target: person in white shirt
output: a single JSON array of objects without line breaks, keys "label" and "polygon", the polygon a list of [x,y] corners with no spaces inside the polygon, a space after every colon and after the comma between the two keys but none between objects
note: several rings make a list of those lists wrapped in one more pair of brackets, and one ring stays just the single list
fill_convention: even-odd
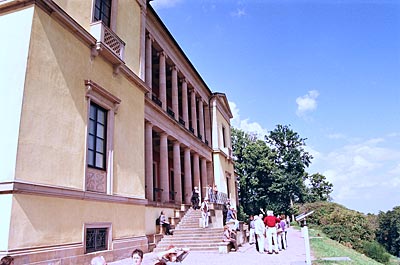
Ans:
[{"label": "person in white shirt", "polygon": [[255,231],[257,244],[259,253],[263,254],[264,252],[265,234],[265,226],[263,220],[262,222],[263,216],[261,213],[258,217],[257,214],[254,218],[255,222],[254,221],[255,227]]},{"label": "person in white shirt", "polygon": [[208,227],[208,222],[209,218],[208,214],[209,210],[208,202],[208,198],[206,197],[202,203],[201,205],[202,221],[202,227],[204,228]]}]

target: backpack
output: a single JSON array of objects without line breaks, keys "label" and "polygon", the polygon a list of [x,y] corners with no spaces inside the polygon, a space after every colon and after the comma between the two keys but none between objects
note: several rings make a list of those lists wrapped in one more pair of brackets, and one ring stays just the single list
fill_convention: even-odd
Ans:
[{"label": "backpack", "polygon": [[158,217],[155,222],[157,224],[155,225],[160,225],[160,217]]}]

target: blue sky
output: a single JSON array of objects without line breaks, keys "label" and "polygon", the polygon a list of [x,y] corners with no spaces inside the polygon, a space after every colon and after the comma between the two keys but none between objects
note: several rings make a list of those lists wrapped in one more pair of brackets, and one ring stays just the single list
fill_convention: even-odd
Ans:
[{"label": "blue sky", "polygon": [[165,24],[212,91],[227,93],[234,116],[232,126],[262,135],[274,129],[277,124],[288,125],[302,137],[306,139],[307,149],[314,157],[311,167],[306,170],[311,174],[320,172],[334,185],[333,200],[347,207],[366,213],[376,213],[390,210],[400,202],[400,1],[329,1],[251,0],[247,1],[211,0],[155,0],[151,3]]}]

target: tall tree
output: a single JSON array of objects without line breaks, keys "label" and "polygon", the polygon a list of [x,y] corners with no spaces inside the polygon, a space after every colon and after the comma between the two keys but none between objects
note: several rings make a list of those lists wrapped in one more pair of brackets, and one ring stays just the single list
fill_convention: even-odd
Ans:
[{"label": "tall tree", "polygon": [[307,179],[309,180],[310,184],[310,186],[308,190],[308,197],[307,202],[326,201],[330,201],[331,198],[330,195],[333,189],[333,184],[326,180],[326,177],[321,174],[318,173],[310,175],[307,175]]},{"label": "tall tree", "polygon": [[265,137],[266,142],[271,145],[272,151],[276,153],[275,162],[280,171],[280,173],[276,176],[278,180],[273,187],[276,191],[280,193],[281,199],[291,204],[296,201],[300,202],[304,201],[304,195],[305,187],[304,183],[305,169],[310,165],[312,157],[309,153],[304,150],[306,138],[301,138],[298,133],[293,131],[288,125],[276,125],[278,126]]},{"label": "tall tree", "polygon": [[376,232],[377,241],[383,245],[389,253],[396,256],[400,256],[400,206],[396,206],[398,207],[394,207],[392,211],[388,211],[385,213],[381,211],[378,215],[378,220],[379,226]]},{"label": "tall tree", "polygon": [[258,139],[253,135],[248,134],[238,129],[232,128],[232,135],[233,151],[235,158],[235,170],[239,177],[239,193],[240,203],[245,213],[250,214],[259,213],[259,209],[265,207],[265,203],[269,200],[269,195],[268,188],[272,185],[273,179],[272,174],[274,166],[271,151],[264,141]]}]

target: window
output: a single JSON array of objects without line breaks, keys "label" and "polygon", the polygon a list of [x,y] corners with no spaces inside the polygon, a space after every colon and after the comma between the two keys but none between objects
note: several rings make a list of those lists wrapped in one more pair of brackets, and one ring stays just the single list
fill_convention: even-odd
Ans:
[{"label": "window", "polygon": [[90,107],[89,118],[88,141],[88,166],[96,168],[106,170],[106,146],[107,124],[107,111],[96,104],[91,102]]},{"label": "window", "polygon": [[222,126],[222,133],[223,147],[226,147],[226,139],[225,132],[225,128],[226,127]]},{"label": "window", "polygon": [[227,192],[228,197],[230,197],[230,182],[231,176],[230,174],[226,172],[226,178]]},{"label": "window", "polygon": [[113,0],[95,0],[94,11],[94,21],[102,21],[106,26],[110,27],[111,7],[111,1]]},{"label": "window", "polygon": [[99,251],[108,250],[110,245],[111,235],[111,223],[92,223],[90,224],[85,224],[84,227],[84,239],[85,253],[89,253]]},{"label": "window", "polygon": [[86,80],[85,83],[86,87],[87,107],[87,145],[86,149],[87,153],[86,158],[86,178],[85,182],[87,191],[91,191],[112,194],[112,183],[113,173],[112,169],[113,157],[113,151],[114,145],[113,140],[115,115],[117,112],[121,100],[116,97],[106,90],[91,80]]}]

